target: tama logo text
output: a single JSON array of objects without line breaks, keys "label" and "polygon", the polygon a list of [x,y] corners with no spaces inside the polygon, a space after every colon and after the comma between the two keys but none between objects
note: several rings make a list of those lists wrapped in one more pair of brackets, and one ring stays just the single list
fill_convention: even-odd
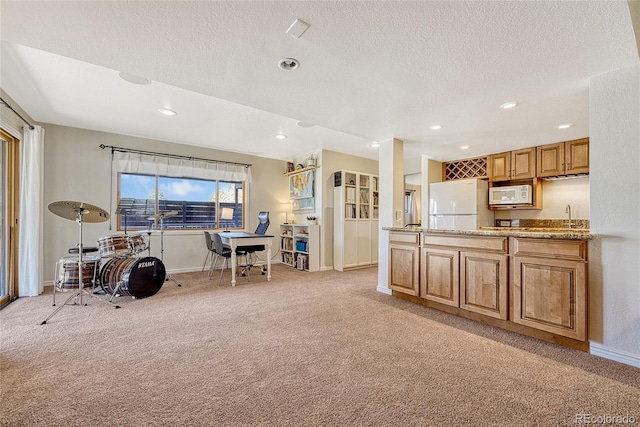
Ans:
[{"label": "tama logo text", "polygon": [[149,261],[145,262],[141,262],[138,266],[138,268],[144,268],[151,267],[155,265],[155,261]]}]

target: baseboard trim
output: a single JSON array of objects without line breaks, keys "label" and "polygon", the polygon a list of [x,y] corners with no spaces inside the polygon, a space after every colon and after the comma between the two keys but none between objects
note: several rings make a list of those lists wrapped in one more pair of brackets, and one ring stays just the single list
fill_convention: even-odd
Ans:
[{"label": "baseboard trim", "polygon": [[392,290],[386,287],[381,286],[377,286],[376,290],[381,293],[383,293],[388,295],[392,295]]},{"label": "baseboard trim", "polygon": [[610,348],[598,343],[590,342],[590,354],[607,359],[639,368],[640,368],[640,355],[630,353]]}]

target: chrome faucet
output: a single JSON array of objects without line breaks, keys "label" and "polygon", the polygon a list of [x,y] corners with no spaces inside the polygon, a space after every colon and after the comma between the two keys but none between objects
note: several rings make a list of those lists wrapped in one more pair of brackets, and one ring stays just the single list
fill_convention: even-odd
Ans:
[{"label": "chrome faucet", "polygon": [[570,228],[572,227],[571,209],[571,208],[570,204],[568,204],[565,209],[565,213],[568,213],[568,220],[567,227]]}]

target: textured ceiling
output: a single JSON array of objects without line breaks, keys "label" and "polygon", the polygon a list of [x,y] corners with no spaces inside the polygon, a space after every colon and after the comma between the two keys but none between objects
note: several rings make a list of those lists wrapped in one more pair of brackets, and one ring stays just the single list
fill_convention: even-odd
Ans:
[{"label": "textured ceiling", "polygon": [[[0,84],[7,93],[37,121],[199,145],[287,160],[323,148],[376,159],[378,155],[368,144],[394,137],[405,141],[405,157],[425,154],[441,161],[589,136],[588,101],[589,77],[639,62],[628,4],[620,1],[406,2],[135,2],[2,2],[2,56]],[[297,17],[311,25],[301,38],[295,40],[284,32]],[[151,85],[136,86],[118,79],[118,70],[151,79]],[[285,72],[276,67],[279,59],[295,57],[301,64],[298,70]],[[156,110],[164,105],[178,111],[176,118],[161,117]],[[513,99],[521,104],[513,110],[499,110],[499,105]],[[290,136],[285,142],[273,139],[278,132]],[[571,122],[574,126],[561,132],[555,126]],[[295,124],[300,120],[316,125],[305,129]],[[428,128],[435,123],[445,126],[436,132]],[[460,151],[460,145],[470,145],[470,150]]]}]

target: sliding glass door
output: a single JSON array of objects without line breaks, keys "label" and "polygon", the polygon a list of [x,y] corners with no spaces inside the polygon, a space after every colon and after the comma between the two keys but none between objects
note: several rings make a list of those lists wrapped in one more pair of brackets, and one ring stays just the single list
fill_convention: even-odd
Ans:
[{"label": "sliding glass door", "polygon": [[18,159],[18,140],[0,129],[0,187],[2,195],[0,199],[0,306],[5,304],[17,297],[17,211]]}]

